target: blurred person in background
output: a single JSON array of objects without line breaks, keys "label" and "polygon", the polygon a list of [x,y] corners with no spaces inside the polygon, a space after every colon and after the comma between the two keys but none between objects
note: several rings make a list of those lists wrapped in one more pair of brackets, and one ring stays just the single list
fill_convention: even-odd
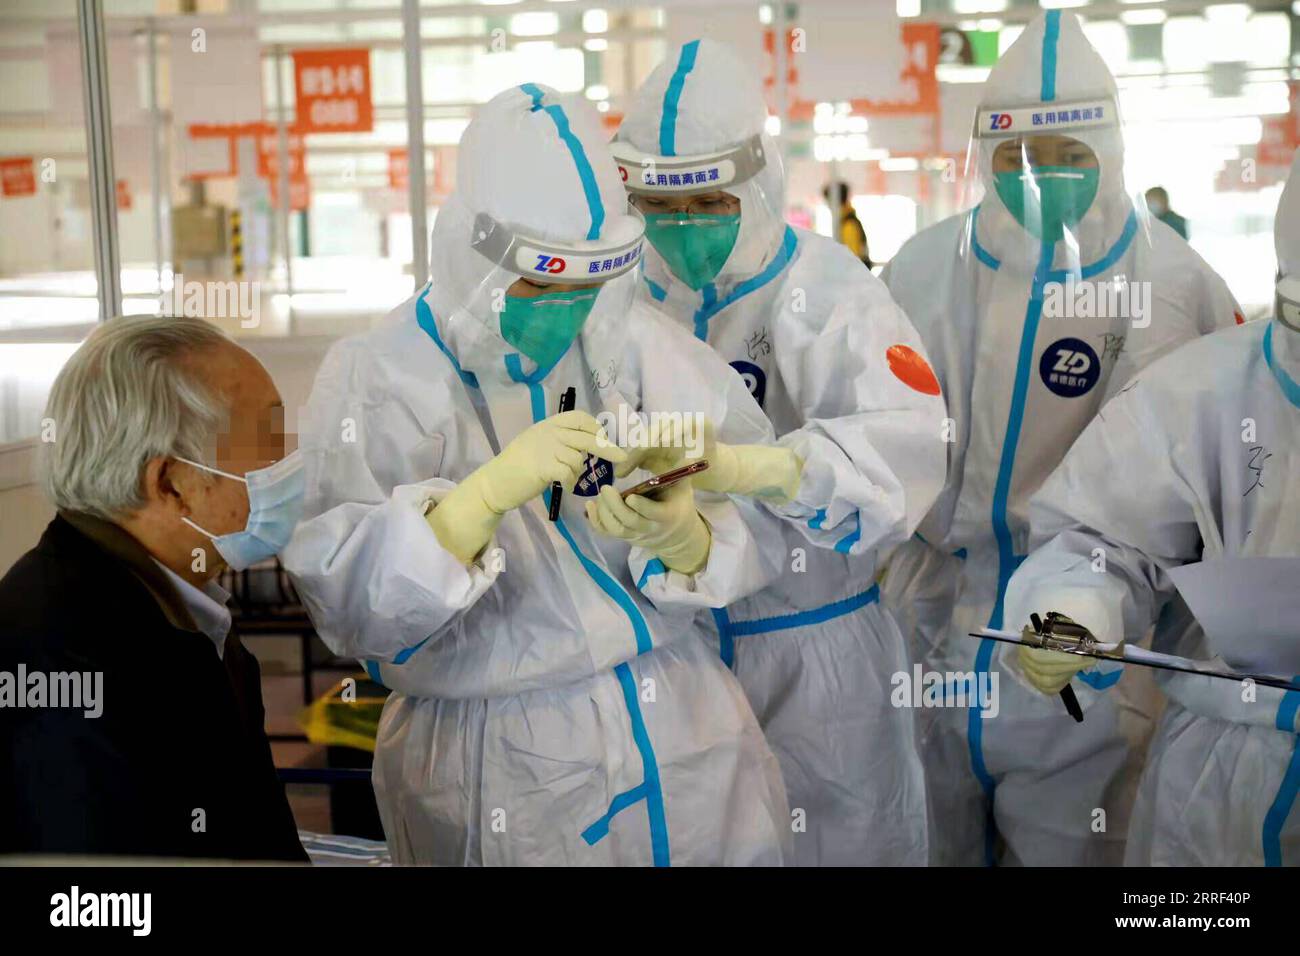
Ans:
[{"label": "blurred person in background", "polygon": [[27,853],[306,861],[265,732],[259,665],[232,629],[226,594],[213,580],[227,566],[240,570],[276,554],[287,543],[301,509],[302,473],[298,455],[287,447],[281,399],[269,375],[255,358],[203,320],[181,317],[114,318],[96,328],[57,375],[45,411],[55,439],[43,447],[43,487],[58,511],[39,542],[0,580],[0,673],[38,675],[51,692],[62,675],[80,676],[81,689],[103,688],[95,712],[50,699],[35,705],[28,686],[26,706],[0,700],[0,853]]},{"label": "blurred person in background", "polygon": [[1028,550],[1028,501],[1099,409],[1138,370],[1179,345],[1240,320],[1236,303],[1220,276],[1162,224],[1146,222],[1123,185],[1123,145],[1114,80],[1073,14],[1050,10],[1034,19],[994,66],[983,89],[970,151],[984,196],[977,206],[920,232],[906,243],[883,273],[891,292],[915,323],[938,372],[953,424],[947,487],[913,539],[893,554],[883,589],[929,674],[973,675],[975,685],[998,696],[988,704],[945,695],[944,706],[922,709],[921,745],[931,803],[932,859],[937,864],[1118,864],[1154,701],[1114,675],[1085,670],[1074,682],[1087,719],[1076,724],[1059,699],[1048,699],[1001,675],[993,656],[995,641],[967,636],[981,627],[1003,628],[1005,586]]},{"label": "blurred person in background", "polygon": [[834,209],[838,204],[839,230],[839,241],[870,269],[872,265],[865,230],[850,199],[850,188],[847,182],[838,181],[823,188],[823,195],[828,205]]},{"label": "blurred person in background", "polygon": [[1188,237],[1188,230],[1185,218],[1172,210],[1167,192],[1164,187],[1156,186],[1146,190],[1145,198],[1150,214],[1167,225],[1180,235],[1185,241]]}]

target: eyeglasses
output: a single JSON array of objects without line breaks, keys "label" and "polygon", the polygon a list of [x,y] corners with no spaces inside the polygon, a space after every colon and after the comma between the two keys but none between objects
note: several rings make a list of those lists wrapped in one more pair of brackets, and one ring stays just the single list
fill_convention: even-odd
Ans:
[{"label": "eyeglasses", "polygon": [[643,196],[633,197],[633,204],[644,214],[668,214],[683,213],[694,216],[719,215],[734,215],[740,212],[741,203],[737,197],[724,193],[718,193],[677,199]]}]

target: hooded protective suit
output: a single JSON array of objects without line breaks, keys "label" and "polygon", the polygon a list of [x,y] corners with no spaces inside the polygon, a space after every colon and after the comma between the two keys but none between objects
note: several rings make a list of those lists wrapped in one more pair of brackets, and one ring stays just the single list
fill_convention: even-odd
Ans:
[{"label": "hooded protective suit", "polygon": [[[996,860],[1046,865],[1119,862],[1140,746],[1150,721],[1140,706],[1117,701],[1112,677],[1087,672],[1074,682],[1087,719],[1075,725],[1058,699],[1048,699],[998,675],[993,643],[966,636],[975,628],[1004,626],[1004,587],[1028,549],[1028,501],[1101,406],[1140,368],[1181,344],[1235,321],[1237,306],[1222,280],[1168,226],[1144,220],[1124,187],[1114,81],[1072,14],[1050,11],[1032,21],[991,71],[982,97],[971,152],[985,196],[974,209],[928,228],[906,243],[884,273],[891,292],[916,325],[938,374],[953,422],[947,485],[914,539],[894,554],[884,581],[885,603],[895,610],[926,671],[961,689],[974,685],[997,695],[996,707],[968,706],[970,695],[943,696],[922,711],[921,745],[931,805],[933,862],[970,865]],[[993,154],[998,144],[1018,134],[1057,133],[1088,146],[1096,160],[1096,194],[1083,213],[1056,237],[1022,226],[1003,201],[994,178]],[[1096,833],[1096,808],[1106,809],[1106,830]]]},{"label": "hooded protective suit", "polygon": [[757,85],[734,54],[716,42],[689,42],[656,69],[634,96],[613,148],[631,192],[674,200],[720,190],[740,198],[740,219],[735,244],[715,277],[697,290],[678,276],[647,241],[641,296],[708,344],[740,374],[774,426],[781,444],[804,460],[798,494],[786,504],[760,504],[773,521],[765,546],[785,572],[768,588],[715,613],[709,634],[740,680],[782,767],[796,821],[795,858],[798,864],[925,864],[927,854],[923,775],[915,749],[913,714],[890,701],[895,676],[909,673],[902,634],[880,605],[874,579],[878,552],[908,538],[941,486],[944,465],[943,400],[916,333],[879,281],[840,244],[783,223],[783,175],[777,147],[764,132],[766,110]]},{"label": "hooded protective suit", "polygon": [[592,110],[529,83],[498,95],[481,109],[462,139],[459,183],[438,217],[432,237],[432,283],[368,333],[342,341],[325,358],[304,416],[301,438],[308,473],[307,516],[283,558],[322,637],[336,653],[362,658],[373,677],[392,688],[379,730],[373,778],[385,831],[396,861],[441,864],[778,864],[789,852],[788,814],[779,768],[736,681],[699,640],[691,624],[700,607],[724,604],[767,580],[752,535],[729,499],[697,502],[713,536],[706,567],[691,576],[671,571],[621,541],[594,536],[582,505],[613,478],[610,462],[589,455],[586,473],[564,493],[559,521],[547,520],[549,493],[505,514],[481,556],[467,567],[442,546],[422,515],[529,426],[553,413],[566,386],[576,388],[576,409],[615,415],[655,410],[703,413],[738,440],[770,440],[770,430],[745,390],[712,353],[650,312],[633,310],[631,273],[603,284],[579,337],[552,366],[539,368],[504,341],[495,304],[519,276],[600,278],[635,266],[641,225],[632,214]]},{"label": "hooded protective suit", "polygon": [[[1031,504],[1035,549],[1012,579],[1007,591],[1007,623],[1018,627],[1032,610],[1061,609],[1107,642],[1142,633],[1156,620],[1155,648],[1200,659],[1216,656],[1238,669],[1291,676],[1300,670],[1300,633],[1251,655],[1248,643],[1256,609],[1246,597],[1230,633],[1208,635],[1190,620],[1169,576],[1170,569],[1197,561],[1214,562],[1219,576],[1261,566],[1233,559],[1300,558],[1300,174],[1294,161],[1275,224],[1280,275],[1275,318],[1222,331],[1187,345],[1140,372],[1087,428]],[[1300,865],[1300,814],[1294,810],[1300,782],[1300,692],[1161,671],[1156,680],[1170,700],[1153,739],[1133,815],[1125,861],[1134,865]],[[1282,620],[1296,621],[1300,602],[1291,588]],[[1104,574],[1094,568],[1096,547],[1106,554]]]}]

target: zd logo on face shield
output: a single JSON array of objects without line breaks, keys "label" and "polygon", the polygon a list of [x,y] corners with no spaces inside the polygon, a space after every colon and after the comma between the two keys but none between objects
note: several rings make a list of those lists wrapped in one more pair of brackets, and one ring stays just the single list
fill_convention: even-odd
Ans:
[{"label": "zd logo on face shield", "polygon": [[1076,338],[1064,338],[1050,345],[1044,352],[1040,361],[1040,376],[1048,389],[1060,396],[1070,398],[1081,396],[1090,391],[1100,378],[1101,364],[1096,352],[1085,342]]},{"label": "zd logo on face shield", "polygon": [[992,113],[990,119],[990,130],[1004,130],[1009,129],[1012,125],[1012,116],[1008,113]]},{"label": "zd logo on face shield", "polygon": [[764,402],[766,386],[766,374],[761,368],[747,361],[735,361],[730,363],[731,367],[740,375],[754,400],[762,407]]},{"label": "zd logo on face shield", "polygon": [[537,255],[538,261],[534,271],[550,274],[556,274],[561,273],[565,270],[566,264],[565,260],[559,256]]}]

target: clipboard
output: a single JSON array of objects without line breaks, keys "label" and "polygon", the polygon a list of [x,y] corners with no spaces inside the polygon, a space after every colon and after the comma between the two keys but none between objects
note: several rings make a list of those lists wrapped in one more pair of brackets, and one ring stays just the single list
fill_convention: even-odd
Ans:
[{"label": "clipboard", "polygon": [[[1100,644],[1085,628],[1053,612],[1048,614],[1048,622],[1025,627],[1021,632],[1008,631],[985,628],[972,632],[969,636],[994,640],[1000,642],[1062,652],[1100,660],[1110,660],[1147,667],[1240,682],[1250,680],[1256,684],[1300,693],[1300,682],[1279,675],[1238,671],[1210,661],[1200,661],[1175,655],[1156,652],[1122,642],[1117,645]],[[1062,629],[1062,624],[1073,625]]]}]

